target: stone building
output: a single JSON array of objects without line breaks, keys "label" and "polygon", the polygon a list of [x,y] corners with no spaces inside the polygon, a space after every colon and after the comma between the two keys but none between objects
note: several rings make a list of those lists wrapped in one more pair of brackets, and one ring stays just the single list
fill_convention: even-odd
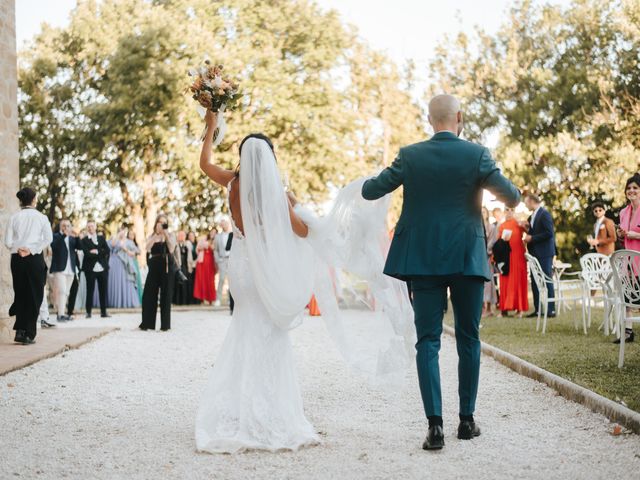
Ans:
[{"label": "stone building", "polygon": [[[15,0],[0,0],[0,235],[4,240],[4,232],[8,218],[17,208],[17,200],[15,196],[19,186],[18,133],[17,90],[17,67],[15,17]],[[12,300],[13,292],[9,262],[10,256],[8,251],[3,244],[0,248],[0,339],[5,340],[11,338],[13,321],[8,318],[8,309]]]}]

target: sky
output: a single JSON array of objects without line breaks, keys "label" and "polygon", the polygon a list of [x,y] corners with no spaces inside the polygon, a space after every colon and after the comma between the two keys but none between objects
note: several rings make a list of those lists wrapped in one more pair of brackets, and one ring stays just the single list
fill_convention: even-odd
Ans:
[{"label": "sky", "polygon": [[[323,9],[336,9],[345,21],[356,26],[362,36],[375,48],[386,52],[396,61],[401,64],[409,57],[415,61],[419,69],[424,69],[430,60],[435,45],[447,34],[454,34],[461,30],[471,32],[476,24],[490,32],[495,32],[506,17],[509,7],[514,0],[438,0],[315,0]],[[54,26],[66,25],[70,12],[76,4],[76,0],[16,0],[16,21],[18,48],[39,31],[42,22],[46,22]],[[567,4],[569,0],[552,0],[556,3]]]}]

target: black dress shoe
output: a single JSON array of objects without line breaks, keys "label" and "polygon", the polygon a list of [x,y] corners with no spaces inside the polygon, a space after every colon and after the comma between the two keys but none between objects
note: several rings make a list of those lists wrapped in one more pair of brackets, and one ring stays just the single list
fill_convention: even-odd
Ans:
[{"label": "black dress shoe", "polygon": [[25,332],[22,330],[17,330],[15,336],[14,341],[17,343],[22,343],[24,339],[25,335]]},{"label": "black dress shoe", "polygon": [[555,313],[551,313],[547,315],[547,318],[556,318],[556,314]]},{"label": "black dress shoe", "polygon": [[528,314],[527,313],[526,318],[533,318],[538,316],[538,313],[536,312],[532,312]]},{"label": "black dress shoe", "polygon": [[32,338],[27,335],[25,335],[22,339],[21,343],[24,345],[36,344],[35,339]]},{"label": "black dress shoe", "polygon": [[56,325],[48,322],[49,321],[43,320],[41,320],[41,327],[44,328],[49,328],[56,327]]},{"label": "black dress shoe", "polygon": [[[625,343],[630,343],[634,342],[635,335],[633,330],[629,330],[625,329]],[[621,340],[617,339],[612,342],[615,344],[620,344]]]},{"label": "black dress shoe", "polygon": [[101,313],[101,318],[111,318],[111,315],[110,315],[106,313],[102,314]]},{"label": "black dress shoe", "polygon": [[438,450],[444,448],[444,438],[443,427],[439,425],[434,425],[436,426],[429,427],[427,436],[423,444],[422,448],[425,450]]},{"label": "black dress shoe", "polygon": [[92,314],[90,313],[86,313],[85,318],[89,319],[92,318]]},{"label": "black dress shoe", "polygon": [[481,432],[479,428],[474,421],[465,420],[460,422],[458,429],[458,439],[469,440],[475,437],[480,436]]},{"label": "black dress shoe", "polygon": [[162,328],[159,330],[164,331],[168,331],[171,329],[169,328]]},{"label": "black dress shoe", "polygon": [[149,330],[148,328],[143,326],[144,325],[139,325],[139,327],[138,328],[143,331],[145,331]]}]

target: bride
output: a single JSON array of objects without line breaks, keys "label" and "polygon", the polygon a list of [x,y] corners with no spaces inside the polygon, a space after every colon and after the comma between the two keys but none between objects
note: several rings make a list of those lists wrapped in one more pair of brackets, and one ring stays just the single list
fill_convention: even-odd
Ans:
[{"label": "bride", "polygon": [[212,143],[218,115],[207,110],[206,116],[207,130],[200,159],[200,167],[213,181],[227,188],[234,235],[229,262],[229,281],[235,304],[231,325],[215,363],[196,417],[196,444],[199,451],[215,453],[232,453],[249,449],[276,450],[296,450],[303,446],[317,444],[320,439],[305,416],[293,361],[292,349],[288,331],[300,322],[300,315],[311,297],[312,279],[303,270],[305,261],[296,262],[296,255],[311,258],[311,251],[301,239],[308,235],[308,227],[294,211],[295,198],[286,195],[277,167],[272,144],[266,136],[259,134],[248,135],[240,144],[240,165],[236,171],[230,171],[212,163]]},{"label": "bride", "polygon": [[[360,194],[364,177],[341,189],[329,214],[320,219],[300,206],[292,195],[285,193],[271,141],[262,134],[250,134],[240,143],[240,165],[236,171],[227,170],[212,163],[213,134],[217,126],[217,114],[207,111],[206,116],[207,130],[200,158],[200,168],[215,182],[226,187],[234,235],[228,270],[230,289],[235,300],[235,307],[230,327],[212,370],[196,418],[196,444],[199,451],[215,453],[232,453],[250,449],[275,451],[292,450],[319,443],[319,437],[305,416],[295,371],[288,331],[301,323],[304,310],[312,295],[316,295],[328,333],[347,363],[353,368],[376,382],[388,383],[402,378],[413,357],[415,334],[412,311],[405,284],[382,273],[389,242],[385,221],[389,197],[373,202],[365,201]],[[365,284],[372,301],[364,323],[342,316],[337,300],[334,277],[339,270]]]}]

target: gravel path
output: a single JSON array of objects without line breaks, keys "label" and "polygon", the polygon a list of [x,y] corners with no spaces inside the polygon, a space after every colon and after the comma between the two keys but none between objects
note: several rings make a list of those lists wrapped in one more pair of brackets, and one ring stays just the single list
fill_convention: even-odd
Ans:
[{"label": "gravel path", "polygon": [[[322,436],[324,444],[292,453],[251,452],[233,456],[194,453],[194,414],[209,370],[226,332],[229,315],[200,311],[174,313],[172,332],[141,332],[135,329],[139,320],[136,314],[116,315],[107,321],[123,329],[79,349],[0,378],[0,478],[165,479],[328,478],[471,478],[475,480],[505,478],[583,479],[640,477],[640,436],[629,434],[611,436],[612,425],[604,418],[562,398],[547,387],[520,376],[488,358],[483,358],[477,416],[484,434],[474,441],[458,441],[454,436],[457,425],[456,353],[453,341],[445,335],[441,357],[446,447],[437,453],[420,450],[426,431],[414,368],[408,373],[404,387],[392,392],[370,386],[346,370],[326,334],[321,321],[310,318],[292,334],[307,415]],[[74,326],[93,326],[101,320],[77,320]]]}]

